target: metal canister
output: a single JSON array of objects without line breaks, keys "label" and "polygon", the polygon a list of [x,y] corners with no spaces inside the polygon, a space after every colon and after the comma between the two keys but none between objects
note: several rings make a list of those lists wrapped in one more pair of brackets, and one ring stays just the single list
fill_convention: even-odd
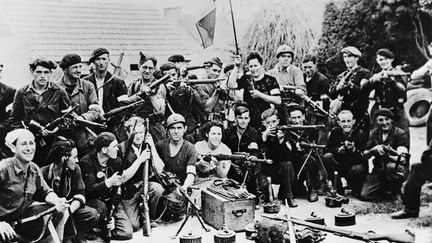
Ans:
[{"label": "metal canister", "polygon": [[321,225],[325,225],[325,219],[316,215],[313,211],[311,214],[311,217],[305,219],[305,221]]},{"label": "metal canister", "polygon": [[225,229],[220,229],[222,230],[217,231],[214,236],[214,243],[235,243],[236,241],[236,236],[234,231]]},{"label": "metal canister", "polygon": [[349,212],[344,209],[342,209],[340,214],[335,215],[335,225],[338,226],[351,226],[356,224],[355,214]]},{"label": "metal canister", "polygon": [[193,235],[191,231],[188,235],[181,236],[180,239],[180,243],[201,243],[202,241],[202,237],[198,235]]},{"label": "metal canister", "polygon": [[251,240],[255,240],[256,235],[257,231],[255,227],[255,223],[250,223],[245,226],[245,233],[246,239]]}]

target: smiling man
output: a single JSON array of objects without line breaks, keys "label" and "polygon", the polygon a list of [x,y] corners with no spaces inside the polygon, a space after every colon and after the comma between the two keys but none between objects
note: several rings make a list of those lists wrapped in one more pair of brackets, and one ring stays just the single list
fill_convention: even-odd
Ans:
[{"label": "smiling man", "polygon": [[[353,113],[347,110],[342,110],[338,115],[338,127],[333,128],[330,134],[326,148],[322,159],[326,168],[328,175],[328,177],[333,183],[334,179],[334,172],[337,171],[340,177],[344,177],[352,189],[353,195],[359,196],[363,184],[364,178],[367,173],[368,165],[367,161],[363,158],[362,153],[368,139],[368,134],[363,131],[360,127],[356,126],[356,121],[353,117]],[[343,195],[342,185],[339,180],[337,187],[338,192]]]},{"label": "smiling man", "polygon": [[372,200],[385,198],[387,196],[400,192],[401,187],[407,176],[409,165],[409,160],[404,156],[398,156],[394,151],[400,154],[408,153],[409,149],[409,138],[407,132],[393,125],[394,119],[394,115],[392,111],[386,108],[382,108],[375,113],[375,117],[378,127],[372,131],[363,153],[366,160],[374,156],[372,175],[377,175],[377,180],[372,180],[366,179],[365,183],[362,190],[361,195],[362,200]]},{"label": "smiling man", "polygon": [[30,128],[34,134],[40,134],[37,139],[37,148],[35,157],[33,161],[39,165],[43,165],[46,155],[49,151],[54,139],[52,135],[56,130],[50,131],[43,127],[51,121],[62,115],[61,111],[69,107],[70,102],[66,91],[61,87],[51,81],[52,70],[56,68],[55,63],[44,58],[39,58],[29,65],[33,78],[30,84],[26,85],[17,91],[12,108],[12,111],[9,120],[10,124],[14,128],[22,127],[23,123]]}]

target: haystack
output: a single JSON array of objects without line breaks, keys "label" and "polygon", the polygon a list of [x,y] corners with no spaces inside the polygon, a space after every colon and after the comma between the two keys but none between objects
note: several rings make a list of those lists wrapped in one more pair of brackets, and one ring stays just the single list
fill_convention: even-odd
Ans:
[{"label": "haystack", "polygon": [[275,53],[276,49],[282,44],[287,44],[293,48],[295,55],[295,62],[300,63],[302,56],[312,51],[316,44],[320,35],[322,26],[323,12],[326,1],[320,0],[304,0],[300,1],[292,0],[283,0],[281,1],[272,1],[255,14],[243,39],[243,54],[245,55],[251,51],[255,50],[263,54],[265,67],[267,69],[273,67],[276,62]]}]

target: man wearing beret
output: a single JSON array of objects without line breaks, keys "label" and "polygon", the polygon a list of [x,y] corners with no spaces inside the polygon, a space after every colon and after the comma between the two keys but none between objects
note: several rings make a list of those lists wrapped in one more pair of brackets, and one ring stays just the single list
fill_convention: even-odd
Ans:
[{"label": "man wearing beret", "polygon": [[[101,106],[100,108],[94,85],[89,81],[81,79],[82,65],[81,57],[76,54],[67,54],[62,59],[59,66],[62,68],[64,75],[58,84],[65,89],[69,97],[71,105],[78,105],[78,107],[75,111],[77,115],[77,119],[92,121],[97,121],[101,119]],[[77,144],[80,156],[86,154],[85,150],[92,146],[90,143],[94,138],[89,133],[84,126],[80,126],[71,134],[72,138]]]},{"label": "man wearing beret", "polygon": [[160,85],[151,90],[149,86],[155,79],[154,75],[157,63],[157,59],[153,56],[147,55],[140,52],[139,68],[141,73],[141,77],[133,81],[128,89],[129,102],[134,102],[144,100],[144,103],[135,110],[135,114],[143,118],[150,117],[150,126],[149,131],[156,141],[165,138],[165,134],[166,132],[164,126],[161,124],[164,118],[166,106],[167,92],[165,85]]},{"label": "man wearing beret", "polygon": [[357,122],[357,124],[363,126],[366,130],[370,130],[370,123],[369,116],[367,111],[369,103],[369,92],[361,89],[361,81],[366,81],[371,77],[370,71],[358,65],[358,61],[361,56],[361,52],[355,47],[349,46],[342,49],[343,60],[347,68],[347,70],[340,74],[330,88],[329,96],[332,100],[330,107],[330,112],[337,115],[340,110],[350,110],[353,114]]},{"label": "man wearing beret", "polygon": [[362,80],[362,88],[368,92],[375,90],[375,94],[374,98],[376,102],[372,108],[371,113],[372,118],[377,109],[382,108],[387,108],[391,110],[395,116],[394,121],[394,125],[399,127],[409,134],[409,121],[403,105],[407,99],[406,93],[407,77],[404,72],[396,69],[392,66],[394,58],[394,54],[388,49],[383,48],[378,50],[376,53],[376,60],[382,70],[374,75],[368,80]]},{"label": "man wearing beret", "polygon": [[[216,120],[223,121],[222,113],[225,111],[224,103],[228,98],[228,91],[225,83],[219,81],[212,84],[200,84],[195,87],[201,97],[204,104],[205,110],[207,116],[207,120]],[[214,57],[206,62],[207,66],[205,67],[206,75],[202,78],[207,79],[213,79],[220,78],[221,73],[223,64],[219,57]]]},{"label": "man wearing beret", "polygon": [[17,91],[12,108],[9,122],[14,129],[25,125],[35,134],[40,134],[37,137],[37,148],[35,157],[33,161],[41,166],[45,164],[45,158],[55,138],[53,135],[58,129],[49,130],[44,127],[50,122],[62,115],[62,111],[68,108],[70,104],[68,95],[64,89],[51,81],[52,70],[56,68],[56,64],[51,61],[44,58],[39,58],[30,64],[30,68],[33,78],[30,84],[26,85]]},{"label": "man wearing beret", "polygon": [[[80,162],[86,193],[87,205],[96,209],[100,215],[100,225],[103,232],[102,238],[107,241],[107,232],[111,231],[112,235],[112,239],[119,240],[127,240],[132,239],[133,229],[132,225],[121,203],[113,207],[113,198],[120,190],[117,188],[132,178],[138,168],[130,167],[122,172],[120,176],[118,172],[122,164],[118,156],[118,142],[114,134],[107,132],[102,132],[96,138],[94,144],[96,151],[90,153],[83,157]],[[142,153],[134,163],[138,166],[148,159],[148,153]],[[112,215],[108,215],[108,210],[112,210]]]},{"label": "man wearing beret", "polygon": [[378,127],[372,131],[363,153],[365,160],[374,157],[372,173],[367,176],[361,192],[361,200],[368,200],[382,199],[399,193],[403,182],[406,178],[409,166],[409,156],[407,156],[410,144],[408,134],[403,130],[393,124],[395,116],[391,110],[387,108],[381,108],[375,112],[375,119]]}]

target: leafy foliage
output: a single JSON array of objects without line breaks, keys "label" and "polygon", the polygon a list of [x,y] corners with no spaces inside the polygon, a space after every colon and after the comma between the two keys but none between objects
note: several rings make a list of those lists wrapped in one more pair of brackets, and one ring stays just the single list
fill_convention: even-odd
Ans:
[{"label": "leafy foliage", "polygon": [[426,61],[428,56],[427,47],[428,40],[432,40],[431,15],[426,11],[431,4],[429,0],[423,0],[424,4],[420,5],[419,0],[348,0],[339,5],[332,2],[328,3],[325,9],[322,36],[318,43],[318,56],[324,73],[331,77],[334,77],[345,69],[340,51],[345,46],[355,46],[361,50],[363,54],[360,60],[360,64],[376,72],[378,67],[375,61],[375,52],[381,48],[388,48],[394,52],[396,56],[395,64],[409,63],[416,67],[420,66]]}]

